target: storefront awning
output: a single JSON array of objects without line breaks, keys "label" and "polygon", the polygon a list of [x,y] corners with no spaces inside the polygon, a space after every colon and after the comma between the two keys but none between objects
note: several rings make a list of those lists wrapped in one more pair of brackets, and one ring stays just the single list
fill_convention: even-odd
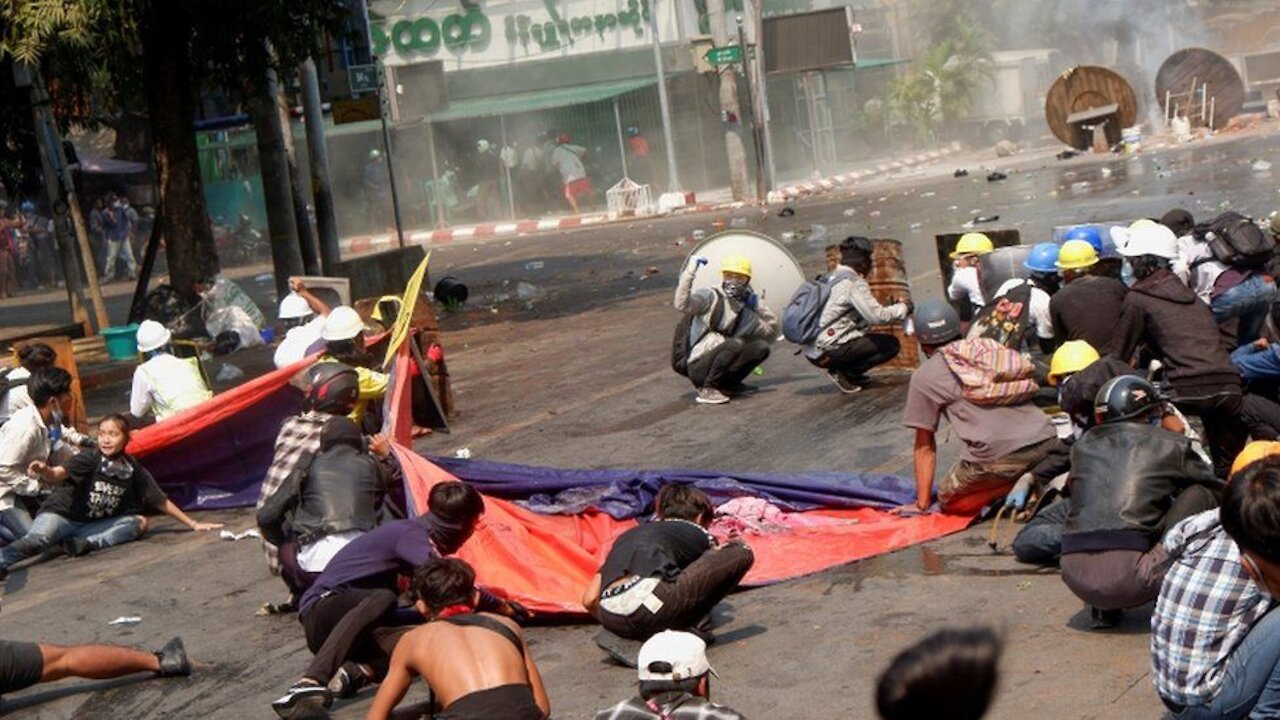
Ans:
[{"label": "storefront awning", "polygon": [[911,58],[892,59],[894,58],[860,58],[853,69],[858,70],[863,70],[896,65],[911,62]]},{"label": "storefront awning", "polygon": [[587,84],[571,87],[465,99],[452,101],[447,109],[429,117],[434,123],[482,117],[491,117],[591,103],[608,100],[626,93],[652,86],[657,82],[655,77]]}]

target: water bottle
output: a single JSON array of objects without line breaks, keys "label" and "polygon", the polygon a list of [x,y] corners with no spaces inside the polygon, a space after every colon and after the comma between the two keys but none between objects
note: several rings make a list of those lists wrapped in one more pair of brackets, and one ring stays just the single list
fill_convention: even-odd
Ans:
[{"label": "water bottle", "polygon": [[908,316],[903,323],[903,331],[906,336],[914,336],[914,322],[912,317]]}]

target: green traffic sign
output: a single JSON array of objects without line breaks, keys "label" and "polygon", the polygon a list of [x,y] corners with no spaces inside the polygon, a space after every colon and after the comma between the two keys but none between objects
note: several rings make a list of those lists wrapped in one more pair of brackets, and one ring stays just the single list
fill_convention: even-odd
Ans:
[{"label": "green traffic sign", "polygon": [[367,65],[354,65],[348,67],[350,85],[352,92],[371,92],[377,90],[379,84],[378,77],[377,66],[372,63]]},{"label": "green traffic sign", "polygon": [[705,57],[710,64],[715,65],[723,65],[741,62],[742,56],[741,47],[737,45],[713,48],[706,53]]}]

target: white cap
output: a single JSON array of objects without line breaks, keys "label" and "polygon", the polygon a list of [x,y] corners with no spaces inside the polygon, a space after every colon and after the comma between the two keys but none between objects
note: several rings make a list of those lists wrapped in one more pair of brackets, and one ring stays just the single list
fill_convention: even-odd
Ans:
[{"label": "white cap", "polygon": [[344,305],[333,308],[325,320],[321,335],[325,341],[336,341],[353,339],[357,337],[363,332],[364,324],[356,311],[349,306]]},{"label": "white cap", "polygon": [[171,339],[171,333],[165,326],[153,320],[145,320],[138,328],[136,335],[137,346],[140,352],[149,352],[157,349],[169,343]]},{"label": "white cap", "polygon": [[291,292],[281,300],[279,308],[278,317],[281,320],[297,319],[313,314],[313,311],[305,298],[295,292]]},{"label": "white cap", "polygon": [[706,658],[706,644],[699,636],[686,632],[667,630],[653,635],[640,649],[638,659],[638,673],[640,681],[679,681],[696,678],[709,673],[718,677]]},{"label": "white cap", "polygon": [[1172,260],[1178,257],[1177,239],[1172,230],[1161,224],[1150,221],[1138,221],[1125,230],[1119,232],[1114,228],[1111,233],[1120,254],[1126,257],[1134,257],[1144,255],[1152,255]]}]

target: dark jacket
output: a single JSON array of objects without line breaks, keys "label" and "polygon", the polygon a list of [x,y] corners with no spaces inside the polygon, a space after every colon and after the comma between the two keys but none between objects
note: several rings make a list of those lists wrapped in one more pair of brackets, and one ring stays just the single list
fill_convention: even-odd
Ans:
[{"label": "dark jacket", "polygon": [[1225,347],[1225,339],[1207,306],[1170,271],[1162,269],[1136,283],[1125,297],[1121,318],[1111,347],[1112,355],[1127,361],[1141,343],[1163,362],[1170,391],[1175,398],[1204,396],[1240,390],[1241,381]]},{"label": "dark jacket", "polygon": [[1067,378],[1060,385],[1060,406],[1081,429],[1092,428],[1096,424],[1095,415],[1095,402],[1098,392],[1107,381],[1117,376],[1138,374],[1133,368],[1111,356],[1102,356],[1099,360],[1095,361],[1080,371]]},{"label": "dark jacket", "polygon": [[356,530],[367,531],[376,527],[390,481],[388,472],[377,460],[362,451],[347,445],[337,445],[314,457],[304,456],[288,479],[258,510],[258,523],[266,540],[278,545],[293,538],[302,546],[329,535]]},{"label": "dark jacket", "polygon": [[1092,428],[1075,443],[1072,452],[1072,470],[1068,481],[1069,511],[1063,528],[1062,553],[1126,549],[1144,552],[1152,547],[1164,530],[1164,517],[1178,495],[1189,486],[1203,485],[1219,493],[1224,484],[1213,476],[1212,469],[1193,448],[1189,438],[1161,428],[1135,422],[1116,422]]},{"label": "dark jacket", "polygon": [[1122,282],[1109,277],[1087,275],[1071,281],[1051,296],[1049,309],[1054,332],[1054,338],[1058,343],[1075,340],[1084,340],[1101,353],[1111,345],[1117,326],[1117,320],[1121,315],[1127,289]]}]

